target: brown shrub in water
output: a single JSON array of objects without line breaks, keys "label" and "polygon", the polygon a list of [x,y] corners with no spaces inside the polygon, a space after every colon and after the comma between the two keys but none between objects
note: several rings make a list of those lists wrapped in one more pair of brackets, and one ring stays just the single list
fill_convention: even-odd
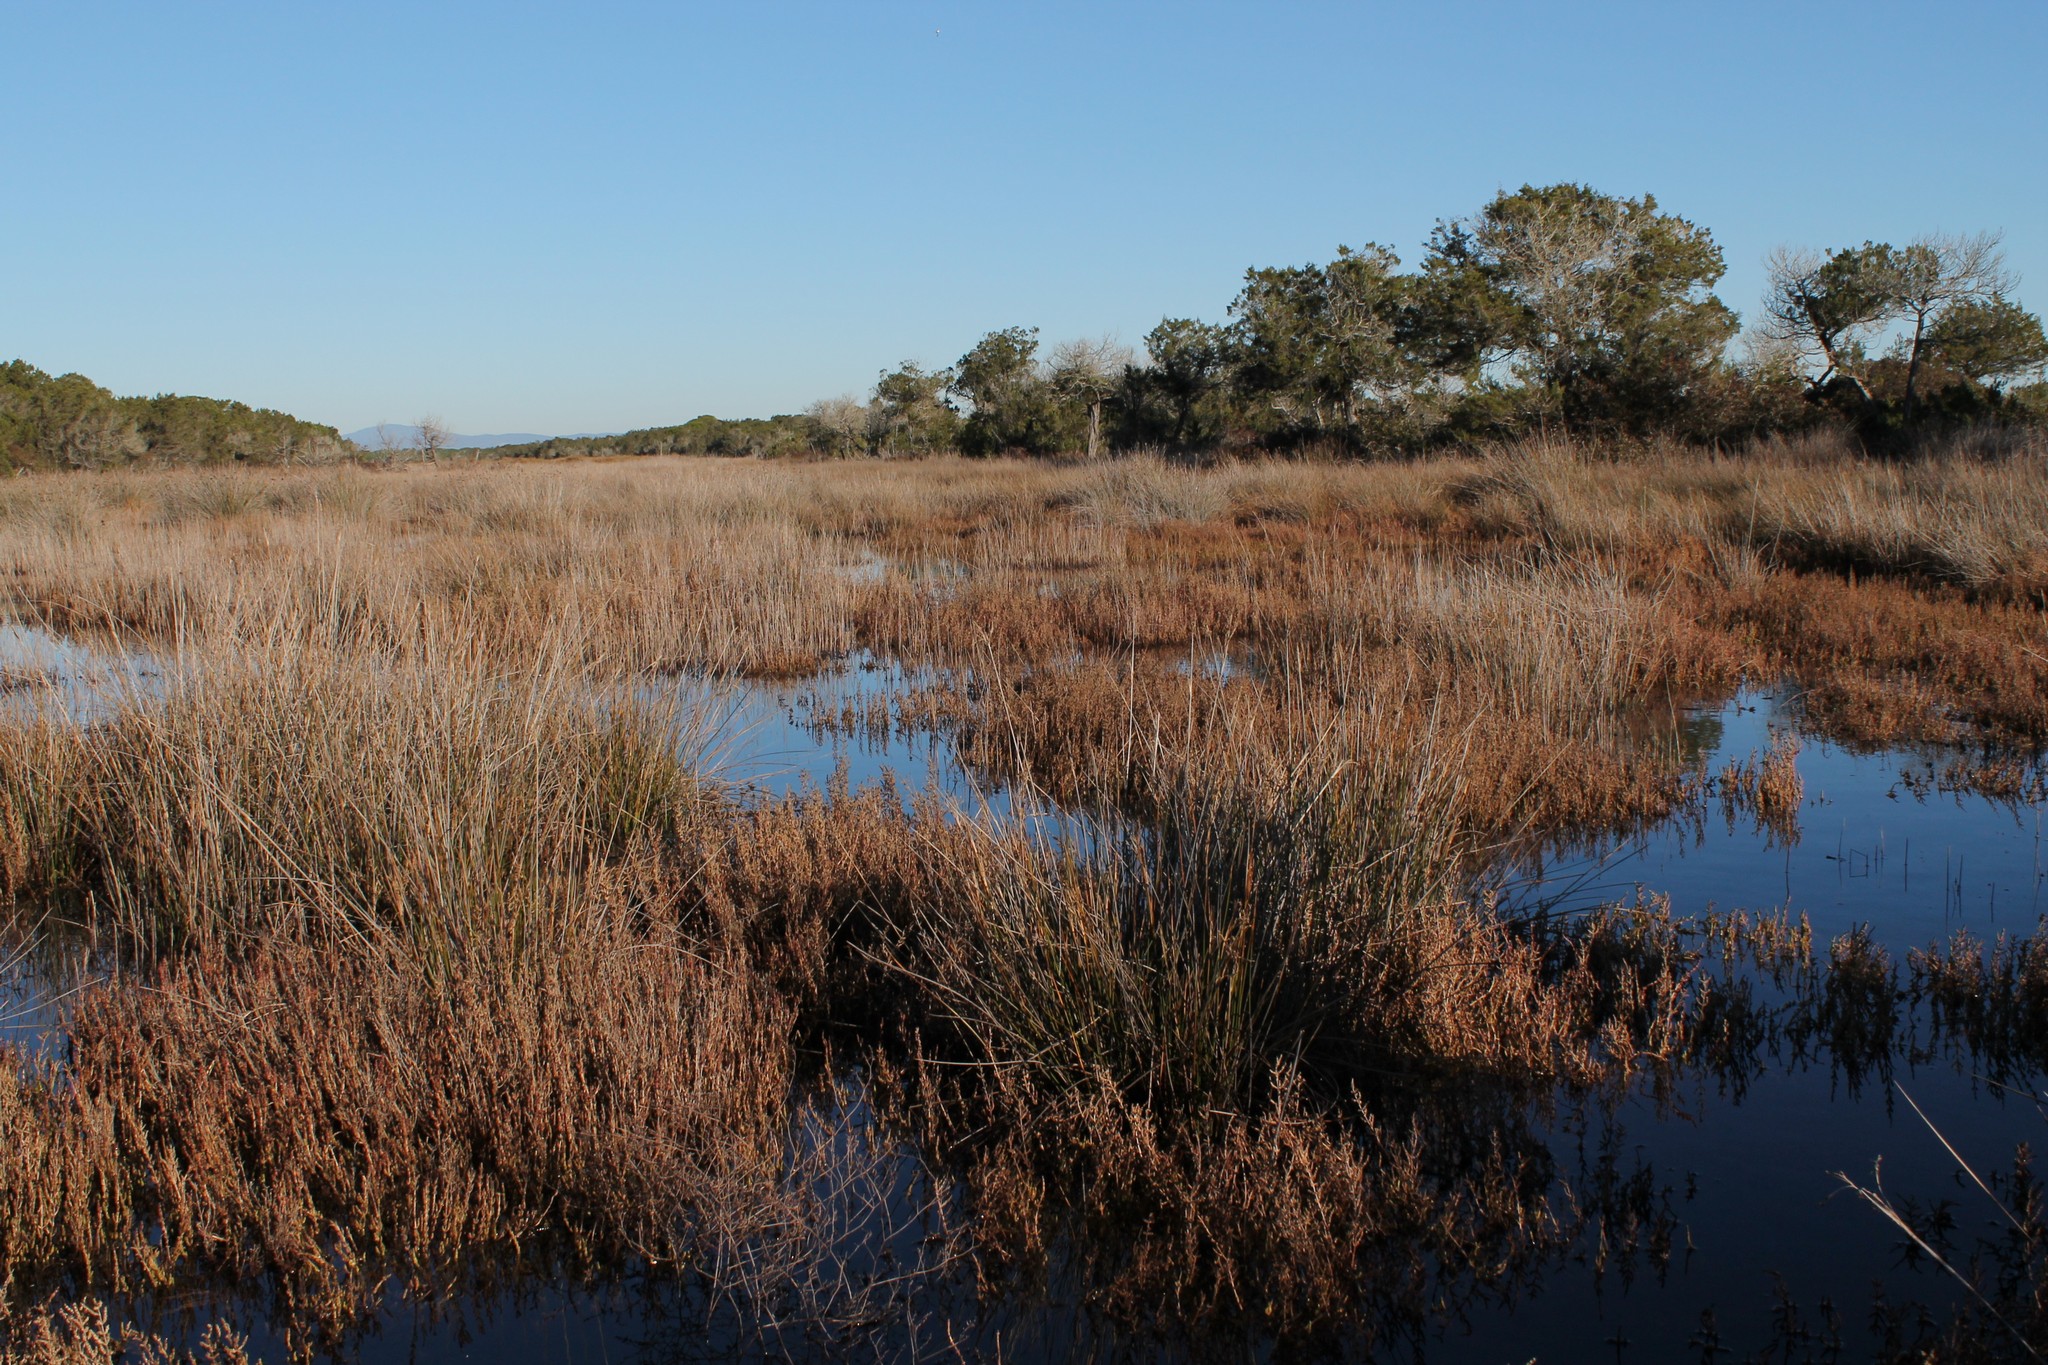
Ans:
[{"label": "brown shrub in water", "polygon": [[1130,658],[1011,673],[988,667],[967,694],[937,688],[924,699],[928,712],[945,725],[965,762],[994,780],[1037,788],[1063,803],[1147,813],[1149,774],[1196,778],[1219,771],[1257,770],[1273,781],[1326,760],[1321,749],[1331,735],[1365,724],[1389,754],[1435,742],[1455,772],[1456,798],[1443,817],[1476,837],[1475,852],[1489,856],[1527,836],[1600,828],[1629,828],[1667,815],[1693,798],[1699,779],[1666,736],[1642,744],[1623,737],[1623,714],[1593,712],[1576,733],[1559,733],[1533,708],[1516,715],[1480,682],[1442,687],[1404,651],[1348,650],[1330,657],[1284,654],[1227,680],[1205,674],[1202,659]]},{"label": "brown shrub in water", "polygon": [[183,1351],[156,1335],[127,1324],[112,1324],[104,1304],[87,1300],[56,1306],[42,1306],[19,1315],[17,1321],[7,1325],[13,1344],[0,1348],[0,1365],[181,1365],[250,1365],[247,1344],[222,1322],[208,1325],[196,1351]]},{"label": "brown shrub in water", "polygon": [[1774,575],[1704,605],[1730,628],[1753,632],[1778,665],[1810,680],[1802,693],[1805,711],[1834,734],[1868,743],[1905,739],[1957,740],[1972,735],[2039,745],[2048,733],[2048,658],[2040,649],[2043,615],[2039,606],[1969,599],[1952,589],[1924,589],[1884,580],[1848,582],[1824,576]]},{"label": "brown shrub in water", "polygon": [[[378,1309],[387,1277],[430,1306],[467,1294],[488,1298],[531,1277],[543,1283],[604,1277],[630,1265],[660,1266],[758,1324],[785,1314],[807,1331],[874,1316],[910,1278],[945,1276],[955,1255],[938,1202],[901,1202],[902,1159],[867,1132],[802,1136],[804,1105],[792,1110],[791,1006],[729,950],[626,938],[552,946],[520,965],[461,957],[428,970],[400,954],[358,956],[282,943],[232,962],[208,951],[167,963],[146,980],[117,980],[80,998],[62,1073],[0,1075],[0,1125],[7,1167],[0,1181],[0,1264],[15,1295],[61,1284],[67,1292],[127,1296],[244,1285],[285,1327],[294,1350],[343,1341]],[[925,1257],[863,1280],[858,1260],[905,1233]]]}]

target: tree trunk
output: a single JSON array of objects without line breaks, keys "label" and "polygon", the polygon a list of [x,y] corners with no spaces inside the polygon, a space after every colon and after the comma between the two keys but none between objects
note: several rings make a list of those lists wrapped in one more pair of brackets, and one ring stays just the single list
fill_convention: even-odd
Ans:
[{"label": "tree trunk", "polygon": [[1916,316],[1916,323],[1909,360],[1909,365],[1905,391],[1905,418],[1910,422],[1915,412],[1917,397],[1916,391],[1917,375],[1922,361],[1922,345],[1926,315],[1924,311]]},{"label": "tree trunk", "polygon": [[1832,381],[1838,378],[1854,387],[1862,399],[1866,408],[1874,404],[1875,400],[1863,380],[1852,372],[1844,365],[1834,344],[1824,337],[1816,336],[1827,364],[1822,374],[1810,382],[1809,395],[1815,399],[1824,397],[1832,386]]}]

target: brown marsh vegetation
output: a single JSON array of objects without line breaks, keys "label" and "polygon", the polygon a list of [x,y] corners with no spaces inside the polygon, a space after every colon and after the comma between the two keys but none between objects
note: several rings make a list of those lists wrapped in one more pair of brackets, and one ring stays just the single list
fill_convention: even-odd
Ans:
[{"label": "brown marsh vegetation", "polygon": [[[0,560],[20,620],[161,660],[162,677],[85,725],[33,702],[50,683],[19,677],[0,734],[0,881],[45,973],[70,985],[63,1048],[0,1067],[0,1273],[18,1359],[110,1359],[122,1333],[93,1303],[151,1310],[211,1293],[279,1324],[289,1353],[344,1349],[394,1291],[424,1304],[622,1274],[684,1286],[734,1349],[980,1353],[974,1314],[1065,1284],[1112,1329],[1196,1351],[1255,1332],[1300,1345],[1399,1340],[1591,1237],[1619,1263],[1671,1256],[1670,1211],[1610,1155],[1562,1172],[1536,1130],[1551,1106],[1669,1084],[1687,1066],[1742,1071],[1772,1039],[1888,1057],[1902,994],[1970,1049],[2040,1036],[2042,955],[2026,943],[1961,943],[1911,964],[1911,989],[1855,942],[1819,949],[1788,923],[1681,924],[1649,902],[1564,919],[1503,913],[1491,877],[1521,853],[1585,830],[1628,830],[1718,800],[1796,838],[1796,740],[1710,774],[1673,724],[1684,707],[1751,681],[1790,680],[1811,733],[1859,743],[1933,739],[1983,746],[1954,782],[2021,790],[2048,739],[2048,449],[1872,465],[1825,446],[1622,454],[1536,444],[1406,464],[591,462],[17,477],[0,489]],[[888,714],[849,710],[820,724],[939,728],[1005,809],[882,788],[767,796],[722,778],[717,698],[751,678],[798,678],[864,653],[916,671]],[[1796,1015],[1765,1021],[1742,971],[1808,981]]]}]

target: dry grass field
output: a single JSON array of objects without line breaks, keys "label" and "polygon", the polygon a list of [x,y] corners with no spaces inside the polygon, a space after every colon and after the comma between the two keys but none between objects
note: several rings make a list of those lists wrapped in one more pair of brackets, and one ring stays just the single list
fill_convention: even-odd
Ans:
[{"label": "dry grass field", "polygon": [[[1966,746],[1962,780],[2001,790],[2038,782],[2048,708],[2048,448],[1886,465],[1820,443],[1725,456],[1528,445],[1415,464],[635,461],[20,476],[0,486],[0,559],[14,618],[99,648],[147,651],[164,676],[85,725],[32,703],[45,681],[10,673],[0,737],[0,882],[20,941],[76,994],[64,1054],[0,1067],[0,1277],[19,1360],[110,1359],[119,1328],[61,1303],[231,1292],[293,1328],[295,1354],[344,1344],[394,1286],[429,1304],[520,1282],[655,1271],[690,1281],[736,1338],[817,1341],[880,1324],[911,1332],[943,1291],[993,1303],[1064,1276],[1125,1330],[1311,1340],[1484,1289],[1529,1254],[1587,1232],[1659,1256],[1659,1213],[1625,1197],[1553,1200],[1522,1110],[1550,1094],[1620,1088],[1732,1046],[1731,1008],[1700,964],[1720,951],[1647,904],[1536,925],[1497,912],[1487,874],[1522,851],[1589,830],[1629,830],[1714,798],[1780,820],[1800,802],[1788,751],[1711,774],[1683,741],[1678,716],[1747,682],[1790,685],[1810,733],[1858,744],[1935,741]],[[759,795],[721,775],[715,699],[756,679],[800,678],[859,657],[900,662],[916,680],[892,717],[848,712],[823,724],[931,726],[1014,812],[1059,808],[1079,833],[889,790]],[[2048,994],[2044,959],[2006,955],[2007,995]],[[803,1134],[854,1105],[880,1125],[826,1142]],[[1731,950],[1768,957],[1789,928],[1729,930]]]}]

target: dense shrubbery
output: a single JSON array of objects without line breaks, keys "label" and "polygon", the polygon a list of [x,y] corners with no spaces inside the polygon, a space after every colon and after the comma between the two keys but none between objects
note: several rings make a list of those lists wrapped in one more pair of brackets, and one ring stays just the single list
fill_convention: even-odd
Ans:
[{"label": "dense shrubbery", "polygon": [[302,421],[287,414],[231,401],[173,395],[121,398],[76,373],[53,377],[24,360],[0,365],[0,468],[46,467],[97,468],[145,460],[185,463],[231,462],[290,463],[337,458],[349,448],[334,428]]}]

